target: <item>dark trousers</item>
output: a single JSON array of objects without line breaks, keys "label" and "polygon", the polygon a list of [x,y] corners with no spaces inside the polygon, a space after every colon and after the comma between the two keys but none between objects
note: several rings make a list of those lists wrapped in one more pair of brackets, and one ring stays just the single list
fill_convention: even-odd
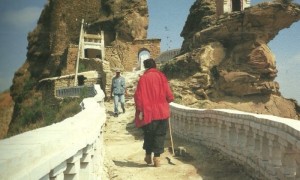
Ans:
[{"label": "dark trousers", "polygon": [[143,149],[147,150],[146,151],[146,154],[150,154],[153,152],[155,156],[159,156],[160,154],[164,152],[164,143],[166,135],[167,129],[167,120],[153,120],[151,123],[142,127],[144,134],[144,140]]}]

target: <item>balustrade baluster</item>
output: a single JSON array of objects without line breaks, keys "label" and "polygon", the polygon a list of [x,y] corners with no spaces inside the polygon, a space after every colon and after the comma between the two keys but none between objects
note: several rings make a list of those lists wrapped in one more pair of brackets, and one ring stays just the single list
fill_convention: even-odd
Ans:
[{"label": "balustrade baluster", "polygon": [[245,150],[244,156],[245,156],[247,164],[248,163],[253,163],[253,157],[255,157],[255,140],[253,130],[252,128],[248,126],[244,126],[246,139]]},{"label": "balustrade baluster", "polygon": [[285,180],[295,180],[296,174],[296,167],[297,169],[296,161],[296,153],[294,152],[289,148],[285,148],[285,151],[283,155],[282,156],[282,173],[283,175]]},{"label": "balustrade baluster", "polygon": [[91,179],[90,176],[92,173],[92,156],[93,152],[92,154],[93,149],[92,145],[89,145],[83,149],[83,154],[81,159],[80,160],[80,179]]},{"label": "balustrade baluster", "polygon": [[241,163],[246,162],[246,144],[247,140],[246,138],[244,126],[240,124],[237,124],[235,125],[237,134],[237,139],[238,147],[236,152],[237,152],[238,159],[239,159]]},{"label": "balustrade baluster", "polygon": [[218,141],[219,139],[218,143],[219,141],[218,145],[219,143],[219,149],[222,149],[220,150],[227,148],[224,146],[227,146],[227,131],[226,126],[224,122],[225,121],[218,121],[219,123],[219,134]]},{"label": "balustrade baluster", "polygon": [[236,129],[234,125],[235,124],[229,123],[231,122],[226,122],[227,126],[227,131],[228,137],[227,141],[229,146],[227,150],[228,150],[228,154],[233,157],[236,157],[236,153],[238,146],[237,147],[237,142]]},{"label": "balustrade baluster", "polygon": [[49,175],[50,179],[53,180],[63,180],[64,178],[64,171],[66,170],[67,166],[67,162],[65,161],[63,162],[52,170],[51,171]]},{"label": "balustrade baluster", "polygon": [[276,177],[278,177],[280,170],[282,166],[281,157],[281,148],[279,143],[277,139],[278,137],[272,134],[267,134],[267,136],[269,140],[269,165],[268,170],[269,174],[275,178]]},{"label": "balustrade baluster", "polygon": [[260,151],[259,162],[259,166],[263,169],[261,170],[265,171],[268,164],[269,156],[269,145],[268,140],[265,136],[264,133],[265,135],[265,133],[261,131],[257,132],[259,133],[260,139]]},{"label": "balustrade baluster", "polygon": [[80,167],[80,159],[82,156],[82,150],[79,151],[72,157],[67,160],[67,168],[64,172],[64,176],[65,180],[79,180],[80,176],[79,177]]}]

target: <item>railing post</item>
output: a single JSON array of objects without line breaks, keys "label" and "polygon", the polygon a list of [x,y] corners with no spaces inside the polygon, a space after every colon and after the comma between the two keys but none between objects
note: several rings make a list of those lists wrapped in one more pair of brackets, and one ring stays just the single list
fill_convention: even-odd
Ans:
[{"label": "railing post", "polygon": [[283,170],[282,172],[285,180],[295,180],[296,174],[296,166],[295,153],[291,152],[285,152],[283,155],[282,159],[282,163],[283,167],[282,170]]},{"label": "railing post", "polygon": [[246,142],[245,157],[246,157],[248,162],[252,164],[251,167],[254,166],[255,166],[253,159],[254,156],[255,158],[255,139],[253,129],[248,126],[244,126],[245,130]]},{"label": "railing post", "polygon": [[225,146],[228,144],[226,143],[227,139],[227,133],[226,126],[224,122],[225,121],[219,121],[219,135],[218,139],[219,149],[221,150],[225,148],[229,148]]},{"label": "railing post", "polygon": [[92,145],[89,145],[83,149],[83,154],[81,159],[80,160],[80,167],[81,165],[80,174],[80,179],[91,179],[92,171],[92,156],[93,152],[92,154],[93,149]]},{"label": "railing post", "polygon": [[236,155],[235,156],[237,145],[237,141],[236,130],[234,126],[235,125],[230,122],[226,122],[227,126],[228,142],[229,147],[228,147],[227,151],[228,150],[229,155],[235,157]]},{"label": "railing post", "polygon": [[282,166],[281,157],[281,148],[279,143],[277,139],[278,138],[271,134],[268,134],[267,136],[269,140],[269,151],[270,149],[269,156],[269,167],[268,171],[274,178],[277,177],[278,177],[280,170]]},{"label": "railing post", "polygon": [[237,154],[239,160],[241,160],[241,162],[246,162],[246,145],[247,141],[244,127],[240,124],[236,124],[236,128],[237,136],[238,147]]},{"label": "railing post", "polygon": [[79,151],[72,157],[67,160],[67,168],[64,173],[65,175],[65,180],[79,180],[80,164],[80,159],[82,156],[82,150]]},{"label": "railing post", "polygon": [[264,132],[260,131],[257,133],[259,133],[260,143],[260,150],[259,161],[259,165],[262,169],[263,170],[265,171],[268,164],[269,154],[269,146],[268,139],[264,136]]},{"label": "railing post", "polygon": [[63,162],[52,170],[51,171],[49,175],[51,180],[63,180],[64,178],[64,171],[66,170],[67,166],[67,164],[65,160],[64,162]]}]

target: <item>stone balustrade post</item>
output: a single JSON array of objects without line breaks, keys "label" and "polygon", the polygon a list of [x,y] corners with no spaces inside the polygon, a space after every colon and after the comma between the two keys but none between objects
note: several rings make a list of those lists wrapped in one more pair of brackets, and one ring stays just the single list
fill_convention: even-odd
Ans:
[{"label": "stone balustrade post", "polygon": [[262,149],[261,143],[261,139],[257,129],[252,129],[253,132],[254,144],[253,156],[251,157],[252,163],[249,165],[253,165],[252,168],[254,168],[255,172],[259,172],[260,168],[259,163],[260,158],[261,160],[261,150],[262,152],[261,147]]},{"label": "stone balustrade post", "polygon": [[188,131],[189,127],[188,118],[190,117],[186,116],[184,118],[183,124],[184,128],[183,135],[185,137],[189,137],[189,132]]},{"label": "stone balustrade post", "polygon": [[218,137],[218,148],[221,150],[225,148],[226,145],[227,147],[227,129],[225,124],[224,121],[220,121],[219,119],[218,123],[219,121],[218,126],[219,127],[218,130],[219,130]]},{"label": "stone balustrade post", "polygon": [[194,127],[195,131],[194,129],[194,137],[198,143],[201,139],[201,132],[198,131],[201,131],[199,119],[195,117],[193,117],[195,129]]},{"label": "stone balustrade post", "polygon": [[228,137],[227,135],[227,140],[229,147],[227,150],[228,150],[228,154],[233,157],[236,157],[236,153],[238,146],[237,142],[236,129],[234,125],[235,124],[233,124],[229,122],[224,123],[227,125],[227,131]]},{"label": "stone balustrade post", "polygon": [[278,137],[272,134],[267,134],[267,136],[269,140],[269,168],[268,170],[270,175],[274,177],[274,178],[279,176],[278,172],[279,173],[282,166],[281,157],[282,159],[281,154],[282,154],[280,144],[278,141]]},{"label": "stone balustrade post", "polygon": [[82,150],[79,151],[72,157],[67,160],[67,168],[64,172],[64,176],[65,180],[79,180],[80,176],[79,177],[80,167],[80,160],[82,156]]},{"label": "stone balustrade post", "polygon": [[254,134],[252,128],[248,126],[244,126],[246,139],[246,143],[245,156],[247,159],[247,160],[250,159],[255,156],[255,141]]},{"label": "stone balustrade post", "polygon": [[66,169],[67,168],[66,161],[63,162],[56,167],[50,171],[51,172],[40,179],[41,180],[64,180],[64,173],[63,173]]},{"label": "stone balustrade post", "polygon": [[203,119],[203,126],[205,127],[205,131],[204,131],[205,133],[205,137],[204,135],[205,139],[205,144],[209,146],[210,146],[211,143],[210,143],[212,135],[212,128],[210,124],[210,118],[207,117]]},{"label": "stone balustrade post", "polygon": [[300,153],[298,149],[297,154],[295,158],[296,164],[296,174],[295,179],[298,179],[296,180],[300,179]]},{"label": "stone balustrade post", "polygon": [[211,119],[210,121],[212,129],[212,137],[211,141],[213,142],[211,142],[213,146],[216,146],[216,144],[218,141],[218,135],[219,131],[218,127],[218,123],[216,119]]},{"label": "stone balustrade post", "polygon": [[242,162],[240,163],[245,162],[246,162],[246,142],[247,142],[245,130],[243,126],[244,125],[238,124],[236,124],[235,127],[236,127],[237,137],[237,144],[238,142],[237,146],[238,146],[236,153],[237,151],[238,159]]},{"label": "stone balustrade post", "polygon": [[294,152],[289,151],[291,150],[286,150],[286,151],[282,156],[282,173],[285,180],[295,180],[296,174],[297,165],[296,164],[296,153]]},{"label": "stone balustrade post", "polygon": [[82,159],[81,157],[80,162],[80,179],[91,179],[92,171],[92,160],[93,150],[92,145],[89,145],[83,149]]},{"label": "stone balustrade post", "polygon": [[193,124],[192,117],[188,116],[187,118],[186,116],[186,124],[187,128],[186,131],[186,136],[191,137],[190,140],[191,141],[193,141],[194,137],[194,132],[193,128],[194,130]]},{"label": "stone balustrade post", "polygon": [[184,130],[180,132],[179,133],[181,138],[184,138],[185,136],[184,132],[185,130],[185,122],[184,124],[185,120],[185,117],[181,114],[180,113],[179,119],[179,123],[180,129]]},{"label": "stone balustrade post", "polygon": [[264,132],[262,131],[257,132],[259,133],[260,139],[260,152],[259,161],[259,165],[262,169],[263,170],[265,171],[267,166],[269,162],[268,163],[269,159],[269,145],[268,140],[264,134]]},{"label": "stone balustrade post", "polygon": [[[199,124],[200,130],[199,135],[200,133],[201,141],[206,141],[205,140],[206,138],[206,127],[204,121],[204,117],[200,117],[202,118],[199,118]],[[202,142],[204,143],[206,142]]]}]

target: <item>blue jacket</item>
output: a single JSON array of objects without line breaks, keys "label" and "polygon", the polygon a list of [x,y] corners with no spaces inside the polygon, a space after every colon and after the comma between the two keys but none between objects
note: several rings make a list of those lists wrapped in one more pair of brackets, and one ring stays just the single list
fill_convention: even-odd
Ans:
[{"label": "blue jacket", "polygon": [[126,90],[125,82],[125,78],[121,76],[117,77],[115,77],[117,76],[113,77],[111,87],[112,94],[125,94],[125,88]]}]

